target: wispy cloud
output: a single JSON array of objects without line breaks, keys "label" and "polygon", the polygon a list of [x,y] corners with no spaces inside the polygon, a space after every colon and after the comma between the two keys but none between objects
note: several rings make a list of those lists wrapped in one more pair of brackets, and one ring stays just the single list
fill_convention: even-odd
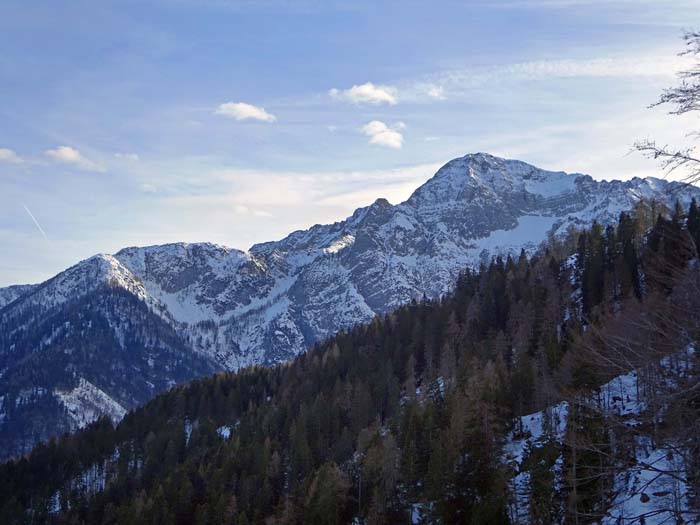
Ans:
[{"label": "wispy cloud", "polygon": [[385,104],[392,105],[397,104],[397,89],[391,86],[377,85],[369,82],[359,85],[354,85],[350,88],[343,90],[334,88],[329,91],[329,95],[334,99],[349,102],[358,105],[364,104],[375,105]]},{"label": "wispy cloud", "polygon": [[158,190],[156,186],[152,184],[148,183],[140,183],[138,187],[140,192],[150,194],[156,193]]},{"label": "wispy cloud", "polygon": [[692,61],[689,57],[675,56],[675,49],[655,55],[643,54],[632,56],[619,56],[525,61],[484,67],[474,67],[456,68],[439,71],[420,78],[402,80],[396,83],[402,99],[411,102],[442,100],[452,97],[467,96],[475,89],[486,87],[498,83],[524,81],[547,81],[559,79],[589,78],[608,79],[671,77],[679,71],[692,66]]},{"label": "wispy cloud", "polygon": [[7,148],[0,148],[0,162],[3,162],[15,164],[19,164],[23,162],[23,159],[19,156],[12,150]]},{"label": "wispy cloud", "polygon": [[403,142],[403,136],[399,130],[403,130],[406,125],[402,122],[398,122],[391,128],[381,121],[374,120],[362,126],[361,131],[367,136],[371,138],[369,143],[394,149],[401,149]]},{"label": "wispy cloud", "polygon": [[[380,196],[394,203],[402,202],[422,183],[432,176],[440,164],[418,164],[394,168],[363,170],[295,170],[219,168],[202,169],[201,158],[183,163],[181,158],[170,170],[149,182],[169,189],[142,200],[131,217],[140,219],[133,224],[141,224],[156,215],[162,219],[150,228],[141,228],[122,232],[128,239],[120,243],[145,244],[184,240],[195,241],[205,239],[245,249],[254,243],[279,238],[294,230],[307,228],[314,224],[338,221],[351,214],[356,208],[370,204]],[[201,223],[202,216],[207,218],[206,232],[202,234]]]},{"label": "wispy cloud", "polygon": [[[490,0],[482,4],[487,7],[504,8],[551,8],[560,9],[583,6],[603,6],[607,7],[616,6],[632,6],[637,7],[645,5],[650,5],[663,6],[664,2],[659,2],[659,0]],[[673,7],[688,7],[693,6],[698,7],[694,0],[674,0],[672,3]]]},{"label": "wispy cloud", "polygon": [[437,100],[445,100],[446,98],[444,93],[444,89],[442,86],[430,85],[427,89],[426,93],[428,97]]},{"label": "wispy cloud", "polygon": [[244,204],[237,204],[232,207],[235,213],[239,215],[250,216],[261,218],[269,218],[274,216],[271,213],[265,210],[261,209],[252,209],[251,207]]},{"label": "wispy cloud", "polygon": [[263,122],[272,123],[277,120],[276,116],[268,112],[262,107],[242,102],[227,102],[227,103],[220,104],[215,113],[227,117],[235,119],[237,121],[254,120]]},{"label": "wispy cloud", "polygon": [[102,172],[106,171],[104,166],[87,158],[76,149],[66,145],[62,146],[59,146],[54,149],[45,150],[45,154],[54,161],[75,166],[83,170],[88,171]]},{"label": "wispy cloud", "polygon": [[[404,199],[440,167],[440,163],[430,163],[383,169],[339,170],[312,170],[304,171],[265,169],[223,168],[210,168],[203,171],[199,168],[200,161],[187,162],[184,173],[165,169],[168,173],[150,182],[160,185],[169,183],[174,190],[165,195],[163,202],[172,201],[193,202],[206,201],[217,202],[222,198],[231,209],[240,213],[261,210],[281,210],[293,209],[302,214],[309,209],[329,203],[342,204],[343,211],[353,211],[357,207],[371,203],[378,197],[384,197],[395,203]],[[322,221],[339,220],[338,211],[334,211]],[[269,187],[274,187],[278,191],[270,192]]]},{"label": "wispy cloud", "polygon": [[688,59],[681,57],[665,55],[660,57],[646,56],[624,57],[609,57],[585,59],[571,59],[530,61],[497,67],[485,73],[487,79],[494,77],[512,77],[520,79],[543,79],[557,77],[563,78],[578,77],[631,77],[666,76],[674,73],[689,63]]},{"label": "wispy cloud", "polygon": [[123,152],[119,152],[114,154],[114,157],[120,160],[137,161],[139,160],[139,155],[135,153]]}]

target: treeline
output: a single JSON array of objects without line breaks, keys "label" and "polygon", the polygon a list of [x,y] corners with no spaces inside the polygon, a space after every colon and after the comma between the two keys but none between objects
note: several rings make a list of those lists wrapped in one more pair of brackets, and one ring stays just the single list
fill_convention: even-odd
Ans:
[{"label": "treeline", "polygon": [[[616,226],[597,225],[549,244],[533,256],[495,258],[489,265],[462,273],[452,294],[439,300],[414,302],[363,326],[338,334],[285,365],[220,374],[176,388],[126,416],[115,430],[105,419],[82,431],[37,447],[30,456],[0,467],[0,523],[312,523],[473,523],[508,523],[508,481],[512,473],[502,460],[504,436],[513,429],[514,418],[553,404],[573,389],[600,385],[608,373],[580,356],[593,330],[650,297],[669,295],[677,275],[696,256],[700,240],[700,216],[695,201],[686,213],[679,205],[671,214],[648,203],[620,216]],[[579,498],[594,497],[596,488],[577,487]]]}]

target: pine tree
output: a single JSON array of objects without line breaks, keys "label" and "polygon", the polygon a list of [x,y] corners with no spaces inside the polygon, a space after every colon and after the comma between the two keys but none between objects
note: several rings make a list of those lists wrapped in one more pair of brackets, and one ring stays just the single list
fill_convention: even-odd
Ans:
[{"label": "pine tree", "polygon": [[311,482],[306,499],[306,512],[305,523],[324,525],[339,525],[347,522],[347,507],[350,484],[346,474],[341,471],[335,463],[327,463],[317,470]]},{"label": "pine tree", "polygon": [[693,198],[688,211],[687,224],[688,230],[696,246],[696,252],[700,253],[700,209],[695,198]]}]

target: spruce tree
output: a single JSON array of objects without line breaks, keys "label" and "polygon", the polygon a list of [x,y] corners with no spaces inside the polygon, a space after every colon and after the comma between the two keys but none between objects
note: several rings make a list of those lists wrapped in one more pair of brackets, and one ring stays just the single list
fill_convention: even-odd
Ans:
[{"label": "spruce tree", "polygon": [[695,198],[693,198],[688,211],[687,224],[688,230],[696,246],[696,252],[700,252],[700,209]]}]

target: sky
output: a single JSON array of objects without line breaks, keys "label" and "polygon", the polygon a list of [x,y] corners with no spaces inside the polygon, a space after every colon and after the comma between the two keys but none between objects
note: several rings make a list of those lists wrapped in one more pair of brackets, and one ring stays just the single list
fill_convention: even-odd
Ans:
[{"label": "sky", "polygon": [[664,176],[656,163],[630,151],[635,141],[653,138],[662,144],[682,144],[698,117],[668,116],[668,108],[649,108],[664,88],[676,85],[676,73],[689,64],[681,55],[683,30],[700,27],[700,0],[476,0],[472,1],[200,0],[0,0],[0,286],[41,281],[95,253],[113,253],[126,246],[208,241],[243,249],[319,223],[334,222],[381,197],[398,204],[450,159],[479,151],[525,161],[546,169],[586,173],[598,179]]}]

